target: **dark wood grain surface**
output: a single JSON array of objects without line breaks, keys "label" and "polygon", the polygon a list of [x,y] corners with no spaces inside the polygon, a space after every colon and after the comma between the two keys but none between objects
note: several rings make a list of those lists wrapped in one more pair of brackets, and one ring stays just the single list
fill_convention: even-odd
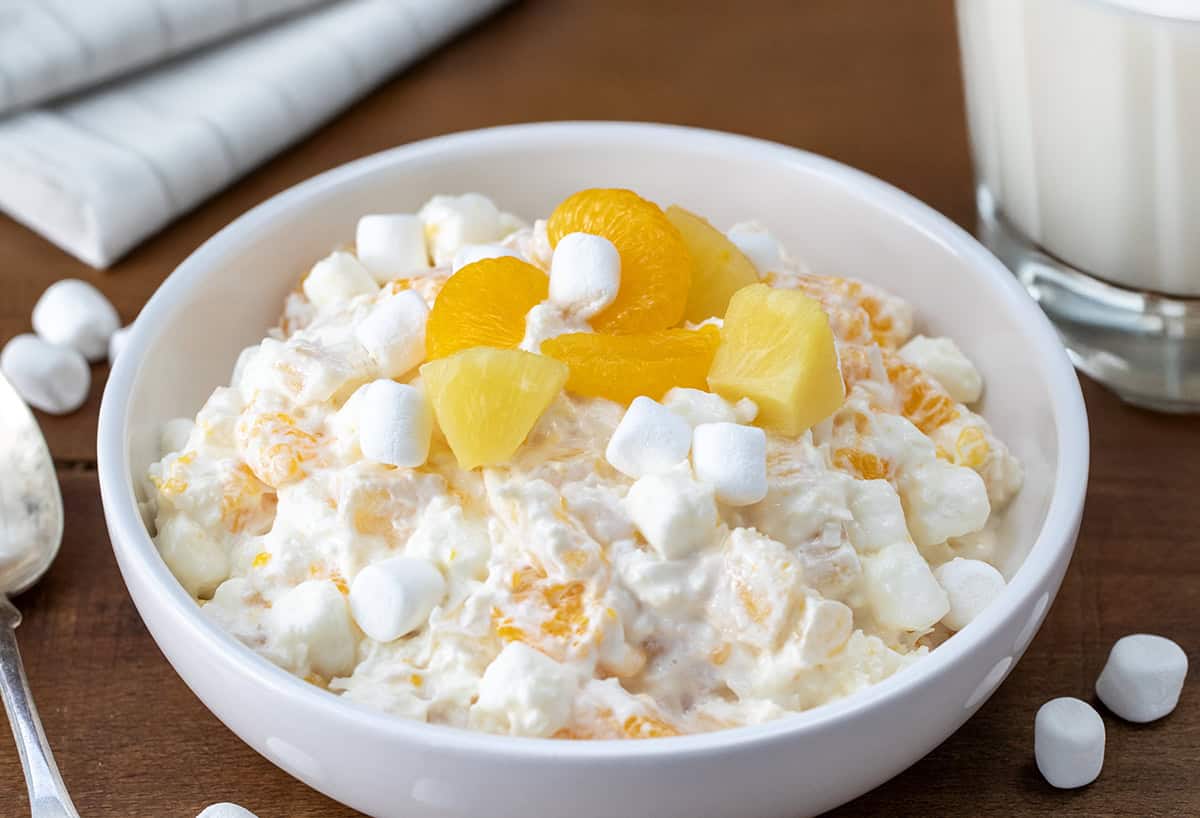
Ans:
[{"label": "dark wood grain surface", "polygon": [[[58,277],[77,276],[97,283],[129,321],[162,279],[205,238],[253,205],[308,176],[362,155],[427,136],[487,125],[550,119],[639,119],[698,125],[760,136],[823,153],[883,177],[968,227],[974,215],[951,0],[778,0],[774,2],[523,0],[387,84],[319,132],[161,232],[106,274],[93,271],[0,216],[0,341],[28,329],[30,308],[43,289]],[[972,721],[911,770],[834,814],[844,816],[1200,815],[1200,689],[1186,690],[1178,711],[1159,724],[1137,728],[1106,715],[1108,748],[1103,776],[1083,791],[1057,793],[1040,780],[1032,760],[1032,719],[1040,703],[1059,694],[1088,697],[1113,640],[1134,630],[1165,634],[1182,643],[1195,664],[1200,631],[1200,419],[1159,416],[1125,406],[1095,384],[1085,383],[1093,446],[1089,500],[1075,560],[1046,624],[1010,678]],[[84,818],[188,818],[216,799],[242,802],[264,818],[339,818],[353,814],[287,777],[244,745],[203,708],[161,657],[127,598],[108,545],[94,472],[96,411],[106,370],[100,366],[89,404],[71,417],[40,418],[60,468],[68,526],[61,556],[41,585],[18,600],[27,617],[19,635],[33,687],[62,770]],[[0,734],[0,818],[28,815],[14,747]]]}]

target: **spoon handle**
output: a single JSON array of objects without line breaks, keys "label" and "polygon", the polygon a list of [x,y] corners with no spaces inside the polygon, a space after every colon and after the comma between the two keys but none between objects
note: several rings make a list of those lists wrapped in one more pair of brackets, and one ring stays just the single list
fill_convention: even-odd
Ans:
[{"label": "spoon handle", "polygon": [[23,668],[17,644],[15,630],[21,619],[20,614],[7,598],[0,594],[0,693],[11,724],[28,785],[32,818],[80,818],[67,793],[37,713]]}]

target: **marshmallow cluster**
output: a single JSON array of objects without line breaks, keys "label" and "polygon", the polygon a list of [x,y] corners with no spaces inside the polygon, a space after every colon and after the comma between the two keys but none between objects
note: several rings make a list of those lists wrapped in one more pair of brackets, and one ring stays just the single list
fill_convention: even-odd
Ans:
[{"label": "marshmallow cluster", "polygon": [[451,265],[457,252],[465,245],[490,243],[502,239],[521,226],[521,222],[510,214],[500,211],[488,197],[478,193],[468,193],[459,196],[445,195],[434,196],[420,209],[419,216],[424,226],[429,256],[437,266]]},{"label": "marshmallow cluster", "polygon": [[1040,708],[1035,719],[1035,758],[1039,770],[1051,786],[1063,789],[1077,788],[1089,784],[1099,776],[1103,765],[1105,745],[1105,726],[1099,714],[1087,703],[1077,698],[1064,697],[1050,700]]},{"label": "marshmallow cluster", "polygon": [[399,556],[371,564],[358,573],[351,586],[349,600],[353,616],[360,629],[370,637],[381,642],[390,642],[415,630],[425,623],[433,609],[442,600],[446,585],[443,576],[433,564],[423,559]]},{"label": "marshmallow cluster", "polygon": [[364,392],[356,407],[356,422],[359,438],[359,447],[364,457],[377,462],[400,467],[413,468],[424,464],[428,457],[433,427],[432,410],[422,388],[382,378],[359,389]]},{"label": "marshmallow cluster", "polygon": [[600,236],[577,232],[564,235],[556,245],[552,258],[549,285],[549,300],[564,311],[585,319],[594,316],[612,303],[618,294],[621,277],[621,265],[619,253],[612,242]]},{"label": "marshmallow cluster", "polygon": [[1177,643],[1160,636],[1145,634],[1134,634],[1122,638],[1115,643],[1095,686],[1097,695],[1107,708],[1121,718],[1136,723],[1146,723],[1162,718],[1172,712],[1177,705],[1188,668],[1187,655]]},{"label": "marshmallow cluster", "polygon": [[32,315],[33,334],[23,334],[10,339],[0,354],[0,369],[21,397],[33,407],[50,414],[67,414],[79,408],[87,398],[92,380],[88,361],[114,360],[124,345],[127,334],[114,307],[96,287],[79,279],[64,279],[50,286],[36,302]]},{"label": "marshmallow cluster", "polygon": [[[758,503],[767,495],[766,436],[761,429],[732,422],[737,409],[715,395],[692,389],[674,389],[667,395],[678,412],[645,396],[634,398],[612,435],[604,456],[615,469],[636,480],[626,498],[626,507],[635,525],[654,549],[665,559],[677,559],[703,547],[717,522],[716,500],[733,507]],[[686,464],[690,450],[691,468]]]}]

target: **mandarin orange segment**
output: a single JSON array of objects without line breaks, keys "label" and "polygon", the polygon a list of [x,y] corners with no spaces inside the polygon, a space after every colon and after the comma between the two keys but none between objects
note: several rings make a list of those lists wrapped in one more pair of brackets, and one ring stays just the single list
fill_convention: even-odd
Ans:
[{"label": "mandarin orange segment", "polygon": [[553,359],[520,350],[477,347],[423,365],[420,370],[439,426],[461,467],[465,469],[504,464],[516,452],[538,419],[562,389],[568,375],[566,366]]},{"label": "mandarin orange segment", "polygon": [[581,232],[602,236],[614,244],[621,258],[621,286],[615,301],[591,320],[592,327],[599,332],[613,334],[645,333],[672,327],[683,319],[692,279],[693,260],[680,233],[659,207],[626,189],[588,189],[571,195],[557,207],[548,220],[548,236],[552,247],[568,233]]},{"label": "mandarin orange segment", "polygon": [[658,400],[672,387],[706,388],[706,376],[720,340],[720,332],[714,326],[705,326],[695,330],[671,329],[636,335],[605,335],[594,333],[566,334],[546,340],[541,347],[542,353],[565,363],[570,367],[567,390],[579,395],[605,398],[626,405],[641,394]]},{"label": "mandarin orange segment", "polygon": [[745,397],[754,400],[760,408],[756,423],[785,435],[798,435],[830,415],[844,403],[845,393],[834,337],[827,315],[818,302],[796,290],[775,289],[765,284],[753,284],[736,292],[728,305],[721,333],[721,341],[708,376],[709,388],[732,402]]},{"label": "mandarin orange segment", "polygon": [[723,317],[730,299],[738,289],[758,281],[757,271],[752,262],[720,231],[703,218],[673,204],[666,212],[667,217],[678,229],[694,260],[693,275],[684,316],[687,321],[698,323],[712,317]]},{"label": "mandarin orange segment", "polygon": [[426,346],[428,359],[434,360],[474,347],[514,348],[520,344],[525,334],[525,318],[530,309],[545,300],[548,294],[548,279],[545,273],[527,262],[510,257],[484,259],[464,267],[450,277],[439,292],[428,317],[426,329]]}]

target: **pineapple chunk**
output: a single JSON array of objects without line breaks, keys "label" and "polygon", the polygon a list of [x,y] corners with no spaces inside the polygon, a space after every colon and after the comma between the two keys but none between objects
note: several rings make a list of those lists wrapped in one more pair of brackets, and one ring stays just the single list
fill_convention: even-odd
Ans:
[{"label": "pineapple chunk", "polygon": [[503,464],[516,452],[540,416],[563,388],[568,376],[568,366],[551,358],[519,350],[475,347],[426,364],[420,369],[438,424],[460,465],[465,469]]},{"label": "pineapple chunk", "polygon": [[730,298],[737,290],[758,281],[758,274],[752,262],[723,234],[703,218],[674,204],[666,210],[666,216],[679,231],[694,262],[693,274],[684,316],[687,321],[698,323],[708,318],[724,316]]},{"label": "pineapple chunk", "polygon": [[786,435],[798,435],[830,415],[844,403],[845,393],[832,331],[827,317],[819,303],[798,291],[773,288],[764,284],[755,284],[738,290],[730,300],[723,325],[721,342],[708,375],[709,389],[732,401],[748,397],[759,406],[758,421],[762,426]]}]

